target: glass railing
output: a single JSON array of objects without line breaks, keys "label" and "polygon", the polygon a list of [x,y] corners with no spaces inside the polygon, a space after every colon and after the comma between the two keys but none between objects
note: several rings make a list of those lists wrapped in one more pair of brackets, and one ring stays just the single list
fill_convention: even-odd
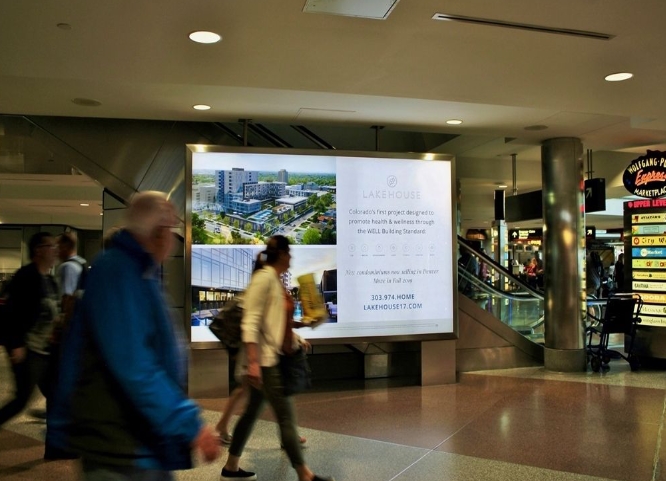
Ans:
[{"label": "glass railing", "polygon": [[544,330],[544,301],[543,292],[530,283],[530,279],[515,276],[484,253],[477,251],[462,238],[458,236],[458,243],[462,255],[458,263],[458,279],[459,291],[502,322],[531,340],[535,342],[543,342]]},{"label": "glass railing", "polygon": [[[476,250],[463,238],[459,236],[458,243],[462,256],[458,263],[458,287],[460,292],[465,295],[502,322],[534,342],[543,343],[544,337],[544,293],[537,287],[540,283],[528,277],[515,276],[484,253]],[[587,327],[595,324],[595,319],[603,318],[607,299],[590,297],[587,300],[587,312],[582,313],[583,321]],[[479,273],[484,262],[487,266],[488,276],[483,280]],[[621,337],[610,341],[619,344],[623,342]],[[466,252],[471,257],[465,257]]]}]

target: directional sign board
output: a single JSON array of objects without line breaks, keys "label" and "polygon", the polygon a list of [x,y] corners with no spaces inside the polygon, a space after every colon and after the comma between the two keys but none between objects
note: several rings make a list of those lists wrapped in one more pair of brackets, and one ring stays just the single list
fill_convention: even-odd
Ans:
[{"label": "directional sign board", "polygon": [[585,213],[602,211],[606,210],[605,179],[603,178],[596,178],[594,179],[589,179],[585,180]]},{"label": "directional sign board", "polygon": [[510,242],[514,242],[521,241],[537,239],[542,239],[543,235],[543,229],[539,228],[526,228],[524,229],[509,229],[508,234]]},{"label": "directional sign board", "polygon": [[596,237],[596,227],[594,226],[587,226],[585,229],[585,233],[586,239],[595,239]]}]

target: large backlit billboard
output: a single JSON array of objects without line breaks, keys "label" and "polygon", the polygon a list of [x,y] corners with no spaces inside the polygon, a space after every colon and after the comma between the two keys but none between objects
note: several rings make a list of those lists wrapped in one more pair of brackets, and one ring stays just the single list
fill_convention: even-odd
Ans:
[{"label": "large backlit billboard", "polygon": [[[455,209],[452,189],[454,166],[451,157],[433,154],[401,154],[245,149],[189,145],[187,234],[192,343],[216,342],[207,326],[228,299],[240,294],[249,283],[254,260],[269,236],[279,234],[288,237],[293,245],[291,267],[282,280],[286,288],[298,295],[296,278],[311,272],[326,305],[328,319],[317,327],[300,329],[299,334],[308,339],[338,342],[451,338],[456,336],[456,311],[454,283],[455,243]],[[301,313],[297,304],[296,320]]]}]

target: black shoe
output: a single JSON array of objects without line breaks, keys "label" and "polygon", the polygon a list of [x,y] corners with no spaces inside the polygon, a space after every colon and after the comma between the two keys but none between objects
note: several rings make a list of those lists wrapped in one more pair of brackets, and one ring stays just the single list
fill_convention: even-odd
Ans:
[{"label": "black shoe", "polygon": [[238,471],[231,471],[223,468],[221,474],[221,481],[229,481],[240,480],[255,481],[257,478],[256,474],[252,472],[247,472],[239,468]]}]

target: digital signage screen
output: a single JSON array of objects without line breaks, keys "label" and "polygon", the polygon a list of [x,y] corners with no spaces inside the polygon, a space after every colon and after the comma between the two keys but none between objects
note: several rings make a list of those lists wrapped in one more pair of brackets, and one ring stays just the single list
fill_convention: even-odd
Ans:
[{"label": "digital signage screen", "polygon": [[[454,278],[455,255],[454,232],[453,163],[451,157],[433,154],[344,153],[283,150],[242,149],[189,145],[187,238],[191,293],[191,340],[196,343],[217,341],[207,326],[226,300],[241,293],[249,283],[254,261],[269,236],[279,234],[288,237],[292,245],[291,267],[282,279],[285,287],[297,295],[298,276],[311,273],[326,305],[327,320],[315,328],[299,328],[299,334],[307,339],[337,342],[453,338],[456,334],[456,302]],[[302,314],[297,304],[295,318]]]}]

